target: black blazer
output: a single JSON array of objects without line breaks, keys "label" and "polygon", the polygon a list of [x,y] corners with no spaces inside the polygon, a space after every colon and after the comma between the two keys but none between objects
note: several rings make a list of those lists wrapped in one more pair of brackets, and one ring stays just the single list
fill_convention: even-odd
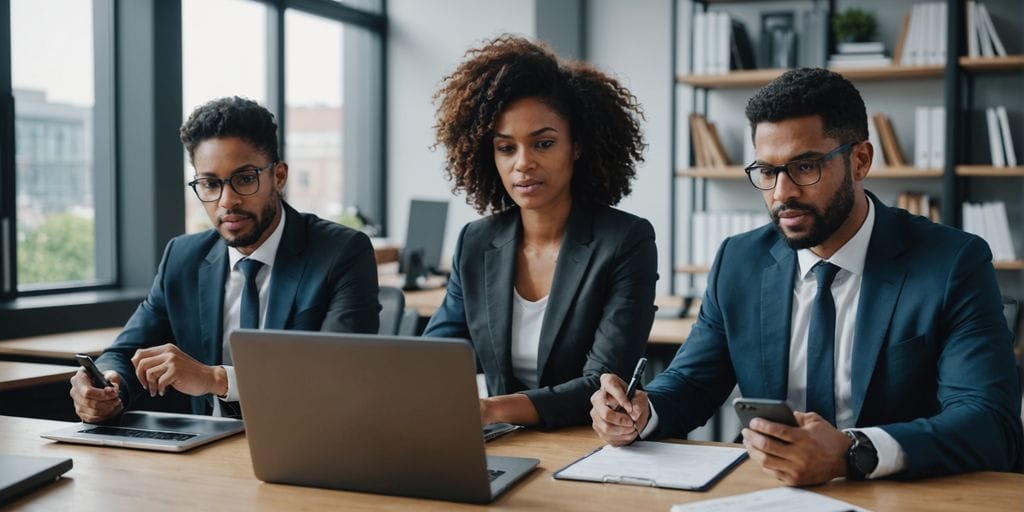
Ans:
[{"label": "black blazer", "polygon": [[653,321],[655,285],[658,278],[655,236],[649,221],[609,207],[588,205],[576,200],[573,205],[560,250],[541,331],[538,359],[539,389],[528,389],[514,376],[510,354],[512,305],[517,253],[522,234],[520,210],[516,208],[467,224],[460,233],[452,264],[452,272],[444,302],[428,323],[424,336],[467,338],[472,342],[492,395],[522,392],[530,398],[546,428],[589,423],[589,398],[599,387],[600,374],[611,372],[628,379],[637,359],[642,356]]},{"label": "black blazer", "polygon": [[[270,290],[264,327],[270,329],[373,333],[378,331],[379,315],[377,273],[372,245],[365,234],[319,218],[311,214],[300,214],[283,202],[283,212],[287,219],[270,277]],[[122,398],[127,408],[144,394],[130,359],[137,349],[173,342],[184,352],[207,366],[222,364],[224,287],[228,272],[227,247],[217,231],[212,229],[201,233],[178,236],[168,243],[148,297],[141,303],[111,347],[96,361],[101,370],[117,370],[124,383]],[[191,398],[192,411],[197,414],[210,414],[212,401],[212,395]]]}]

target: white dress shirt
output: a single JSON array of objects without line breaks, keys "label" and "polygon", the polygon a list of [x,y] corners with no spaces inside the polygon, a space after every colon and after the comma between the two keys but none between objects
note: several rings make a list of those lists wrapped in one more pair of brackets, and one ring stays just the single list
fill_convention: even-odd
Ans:
[{"label": "white dress shirt", "polygon": [[[836,309],[835,368],[836,428],[850,430],[854,422],[852,407],[852,363],[856,332],[855,327],[862,279],[875,216],[873,203],[868,199],[868,211],[866,219],[856,234],[827,260],[841,269],[837,274],[831,288]],[[793,291],[787,401],[795,410],[806,411],[807,347],[812,306],[817,292],[817,280],[811,269],[823,259],[808,249],[797,250],[798,267]],[[867,477],[878,478],[901,471],[905,466],[905,453],[893,437],[878,427],[855,429],[865,434],[876,448],[879,460],[876,469]],[[642,433],[642,437],[649,435],[657,427],[657,415],[652,406],[650,421]]]},{"label": "white dress shirt", "polygon": [[[268,239],[247,257],[234,247],[228,247],[229,267],[230,271],[225,282],[223,314],[223,337],[222,342],[226,348],[230,332],[240,326],[240,313],[241,299],[245,278],[237,264],[240,260],[247,258],[259,261],[264,264],[259,270],[255,279],[259,292],[259,324],[262,329],[266,316],[270,286],[270,278],[279,245],[284,231],[286,215],[279,204],[281,220]],[[226,371],[228,384],[227,393],[219,399],[231,402],[239,401],[234,366],[224,365]],[[219,416],[219,401],[215,401],[214,414]]]},{"label": "white dress shirt", "polygon": [[511,356],[514,376],[529,389],[537,389],[539,384],[538,366],[539,344],[542,325],[549,296],[544,297],[536,301],[530,301],[524,298],[513,288],[514,296],[512,314],[511,341]]}]

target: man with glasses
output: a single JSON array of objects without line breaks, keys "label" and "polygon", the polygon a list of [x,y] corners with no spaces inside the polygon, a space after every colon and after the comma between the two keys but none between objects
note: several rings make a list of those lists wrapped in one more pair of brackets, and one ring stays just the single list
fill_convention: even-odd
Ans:
[{"label": "man with glasses", "polygon": [[192,413],[238,416],[238,394],[227,340],[231,329],[255,328],[377,333],[379,313],[377,273],[372,245],[366,235],[309,214],[300,214],[282,200],[289,166],[278,157],[277,125],[271,113],[253,101],[234,97],[215,100],[196,108],[179,132],[197,176],[188,184],[204,207],[215,229],[201,233],[181,236],[169,241],[149,295],[131,317],[120,335],[96,362],[113,386],[101,389],[92,387],[86,374],[80,370],[71,380],[76,413],[85,421],[97,422],[118,414],[144,395],[162,396],[172,388],[191,397]]},{"label": "man with glasses", "polygon": [[754,132],[757,160],[744,170],[766,203],[773,224],[725,240],[717,252],[697,322],[667,370],[627,401],[624,382],[613,374],[602,375],[602,388],[592,396],[593,427],[603,440],[618,446],[639,438],[680,437],[709,420],[737,384],[744,397],[787,401],[795,411],[796,427],[755,418],[741,433],[748,454],[763,470],[788,485],[811,485],[837,478],[919,477],[979,470],[1011,470],[1020,463],[1022,444],[1020,397],[1011,344],[988,246],[980,238],[886,206],[862,187],[874,154],[868,139],[866,109],[858,91],[842,76],[820,68],[789,71],[754,94],[745,110]]}]

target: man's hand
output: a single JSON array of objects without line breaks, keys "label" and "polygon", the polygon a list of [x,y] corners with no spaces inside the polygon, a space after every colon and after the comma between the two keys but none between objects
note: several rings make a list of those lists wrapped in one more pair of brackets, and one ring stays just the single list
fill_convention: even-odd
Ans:
[{"label": "man's hand", "polygon": [[183,393],[194,396],[199,396],[211,393],[221,396],[227,393],[227,381],[226,372],[222,366],[207,366],[192,358],[175,345],[170,343],[159,346],[137,350],[131,360],[136,369],[136,376],[143,387],[153,396],[164,395],[168,387],[172,387]]},{"label": "man's hand", "polygon": [[122,383],[120,375],[113,371],[108,370],[103,374],[112,385],[101,389],[92,386],[91,381],[85,370],[80,368],[70,379],[71,388],[69,393],[73,401],[76,413],[85,423],[97,423],[122,413],[123,405],[118,393]]},{"label": "man's hand", "polygon": [[601,386],[591,397],[592,408],[591,413],[593,429],[603,441],[615,446],[627,445],[636,439],[646,426],[650,416],[650,411],[647,396],[644,391],[636,390],[632,402],[626,399],[627,384],[615,374],[608,373],[601,376]]},{"label": "man's hand", "polygon": [[751,421],[750,427],[742,430],[743,443],[750,457],[760,465],[763,470],[789,486],[802,486],[825,483],[831,479],[846,476],[846,455],[851,443],[850,439],[816,413],[794,412],[799,427],[792,427],[758,418]]}]

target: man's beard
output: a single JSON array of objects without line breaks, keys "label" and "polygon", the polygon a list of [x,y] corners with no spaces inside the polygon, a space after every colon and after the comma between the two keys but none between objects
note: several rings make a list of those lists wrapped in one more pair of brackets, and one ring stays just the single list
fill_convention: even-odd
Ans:
[{"label": "man's beard", "polygon": [[[273,222],[277,212],[278,204],[281,198],[277,197],[265,205],[262,211],[257,224],[251,232],[247,233],[243,233],[231,240],[221,235],[228,247],[247,247],[256,243]],[[254,217],[252,213],[242,210],[230,210],[225,214],[239,214]]]},{"label": "man's beard", "polygon": [[[824,213],[820,213],[814,206],[792,200],[770,211],[772,222],[791,248],[796,249],[804,249],[817,246],[827,240],[839,229],[849,216],[854,204],[854,198],[852,182],[852,173],[847,162],[845,177],[840,187],[829,200]],[[805,235],[791,238],[787,236],[780,224],[779,213],[792,209],[806,212],[812,216],[813,222],[809,232]]]}]

